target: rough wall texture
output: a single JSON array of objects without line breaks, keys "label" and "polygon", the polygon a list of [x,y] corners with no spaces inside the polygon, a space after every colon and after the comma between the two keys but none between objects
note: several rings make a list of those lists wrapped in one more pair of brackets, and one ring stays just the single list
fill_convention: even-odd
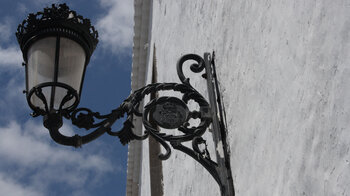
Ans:
[{"label": "rough wall texture", "polygon": [[[178,82],[175,65],[176,61],[182,54],[191,53],[201,54],[215,50],[217,55],[217,70],[221,86],[227,114],[232,171],[237,195],[247,196],[296,195],[350,195],[350,11],[350,2],[346,0],[294,0],[282,1],[264,0],[260,1],[248,0],[215,0],[210,1],[196,0],[153,0],[152,39],[150,45],[154,44],[157,50],[158,82]],[[214,181],[201,166],[181,153],[173,152],[171,158],[163,163],[165,195],[219,195],[219,189]],[[203,86],[203,81],[198,78],[193,78],[194,86]]]},{"label": "rough wall texture", "polygon": [[[134,19],[134,30],[133,45],[132,72],[131,76],[132,78],[132,82],[131,86],[133,91],[134,91],[144,86],[149,81],[146,81],[148,76],[144,73],[149,70],[147,70],[148,62],[149,48],[147,47],[149,40],[150,15],[151,11],[150,9],[151,4],[151,0],[134,0],[134,8],[135,12]],[[142,183],[141,179],[147,174],[142,172],[149,170],[148,157],[144,156],[142,151],[144,144],[137,141],[131,141],[128,145],[127,179],[126,196],[138,196],[140,193],[140,188],[142,185],[142,192],[149,192],[150,190],[149,183],[147,184]],[[135,128],[134,131],[137,134],[141,135],[142,129],[142,122],[140,118],[135,118],[133,122]]]}]

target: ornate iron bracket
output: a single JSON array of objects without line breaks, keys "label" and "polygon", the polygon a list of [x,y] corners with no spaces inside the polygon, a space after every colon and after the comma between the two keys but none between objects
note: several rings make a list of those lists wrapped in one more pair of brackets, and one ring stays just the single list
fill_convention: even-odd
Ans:
[{"label": "ornate iron bracket", "polygon": [[[150,84],[134,92],[117,108],[107,115],[101,115],[86,108],[79,108],[72,111],[48,111],[44,116],[44,126],[49,129],[50,134],[54,141],[61,144],[78,147],[93,140],[106,133],[112,136],[118,136],[123,146],[132,140],[143,140],[150,136],[160,143],[167,152],[159,155],[160,159],[165,160],[169,158],[171,153],[171,146],[175,149],[184,152],[202,165],[213,177],[220,187],[222,196],[234,196],[234,191],[233,182],[231,173],[229,151],[226,141],[227,128],[226,130],[225,114],[219,89],[215,68],[215,54],[204,53],[204,59],[198,55],[192,54],[185,55],[180,58],[177,64],[177,73],[182,83],[158,83]],[[205,70],[203,76],[207,81],[209,103],[190,83],[190,79],[184,76],[183,67],[186,61],[194,61],[190,68],[194,73],[199,73]],[[88,130],[92,128],[97,128],[95,130],[84,136],[77,135],[70,137],[60,134],[59,129],[62,125],[62,116],[71,120],[73,124],[80,128],[84,128]],[[181,99],[176,97],[164,97],[156,98],[147,103],[144,108],[140,110],[140,105],[145,96],[151,93],[170,90],[179,92],[183,95]],[[216,163],[212,160],[208,151],[206,143],[202,136],[208,129],[211,124],[212,127],[216,153]],[[138,135],[133,132],[133,118],[142,117],[143,122],[145,129],[144,135]],[[123,128],[118,131],[112,131],[112,125],[126,114],[127,116]],[[190,111],[187,105],[190,100],[194,101],[200,108],[196,111]],[[196,126],[190,127],[189,119],[199,119],[200,123]],[[163,132],[164,129],[177,129],[177,135],[168,134]],[[157,125],[163,128],[159,131],[154,127],[150,121],[150,116],[155,121]],[[183,142],[188,142],[192,140],[192,149],[183,145]],[[67,92],[67,98],[63,101],[68,102],[68,98],[73,98],[72,92]],[[36,88],[36,94],[40,95],[41,87]],[[45,97],[42,100],[45,105]]]}]

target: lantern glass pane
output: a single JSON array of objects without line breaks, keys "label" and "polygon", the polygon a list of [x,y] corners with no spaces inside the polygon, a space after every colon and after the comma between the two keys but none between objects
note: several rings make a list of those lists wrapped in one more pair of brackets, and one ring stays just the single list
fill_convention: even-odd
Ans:
[{"label": "lantern glass pane", "polygon": [[[34,87],[40,84],[48,82],[56,82],[65,84],[73,88],[79,95],[85,67],[86,55],[84,49],[76,42],[70,39],[63,37],[58,38],[54,37],[46,37],[35,42],[31,45],[28,51],[27,79],[28,85],[28,92]],[[63,99],[67,94],[67,89],[57,86],[54,83],[53,86],[43,87],[42,91],[46,99],[49,109],[52,105],[53,109],[58,109]],[[35,106],[45,110],[44,103],[34,94],[31,98],[31,103]],[[63,109],[70,107],[77,100],[73,99],[63,105]],[[59,59],[55,59],[56,55],[57,39],[59,39]],[[57,68],[54,63],[58,62]]]},{"label": "lantern glass pane", "polygon": [[[86,58],[85,50],[76,42],[70,39],[62,37],[60,41],[59,63],[58,70],[58,82],[66,84],[76,90],[79,95],[80,89],[83,77]],[[63,98],[67,93],[67,91],[61,88],[56,88],[55,97],[55,108],[59,106]],[[72,99],[63,106],[68,107],[76,100]]]},{"label": "lantern glass pane", "polygon": [[[28,75],[27,77],[28,87],[27,91],[31,90],[34,87],[39,84],[47,82],[52,82],[54,78],[54,71],[56,43],[56,37],[46,37],[48,38],[41,39],[32,44],[28,51],[27,56],[28,61],[27,64],[27,71]],[[44,105],[40,99],[34,94],[31,101],[36,107],[44,108]],[[51,88],[43,88],[43,92],[45,96],[48,101],[50,100]]]}]

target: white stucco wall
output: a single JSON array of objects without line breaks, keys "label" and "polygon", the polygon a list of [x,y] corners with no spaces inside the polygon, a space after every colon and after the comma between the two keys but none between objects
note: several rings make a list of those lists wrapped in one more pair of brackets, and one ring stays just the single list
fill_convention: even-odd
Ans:
[{"label": "white stucco wall", "polygon": [[[281,1],[225,0],[206,1],[200,0],[153,0],[153,7],[151,41],[150,46],[155,45],[157,52],[158,82],[178,82],[176,71],[176,62],[181,55],[188,53],[201,54],[215,50],[217,59],[217,69],[226,108],[231,154],[231,162],[236,194],[245,196],[298,195],[350,195],[350,15],[350,2],[346,0],[310,0],[306,1],[298,0]],[[164,181],[164,192],[166,196],[191,195],[219,195],[219,190],[215,182],[201,166],[184,155],[173,150],[172,157],[163,163]],[[200,86],[204,84],[200,78],[193,78],[194,86]]]},{"label": "white stucco wall", "polygon": [[[149,82],[148,82],[147,78],[149,54],[150,54],[148,44],[150,37],[149,31],[150,29],[152,0],[134,0],[134,27],[133,46],[132,69],[131,78],[132,82],[131,87],[133,92],[134,91],[142,87]],[[149,178],[149,174],[143,171],[149,170],[148,157],[143,153],[147,151],[147,146],[139,141],[133,140],[128,145],[127,177],[126,196],[139,196],[142,188],[143,193],[150,193],[150,186],[145,179]],[[143,129],[142,120],[139,118],[134,118],[133,122],[134,128],[134,133],[138,135],[142,135]],[[143,151],[144,147],[146,150]]]}]

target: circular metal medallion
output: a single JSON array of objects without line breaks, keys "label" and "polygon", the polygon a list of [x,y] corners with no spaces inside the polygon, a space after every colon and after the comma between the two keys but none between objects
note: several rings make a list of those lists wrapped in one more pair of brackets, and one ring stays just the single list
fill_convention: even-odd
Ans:
[{"label": "circular metal medallion", "polygon": [[186,104],[181,100],[175,97],[160,97],[156,102],[151,114],[153,118],[154,121],[161,127],[168,129],[174,129],[179,127],[185,123],[187,121],[189,113],[189,110]]}]

